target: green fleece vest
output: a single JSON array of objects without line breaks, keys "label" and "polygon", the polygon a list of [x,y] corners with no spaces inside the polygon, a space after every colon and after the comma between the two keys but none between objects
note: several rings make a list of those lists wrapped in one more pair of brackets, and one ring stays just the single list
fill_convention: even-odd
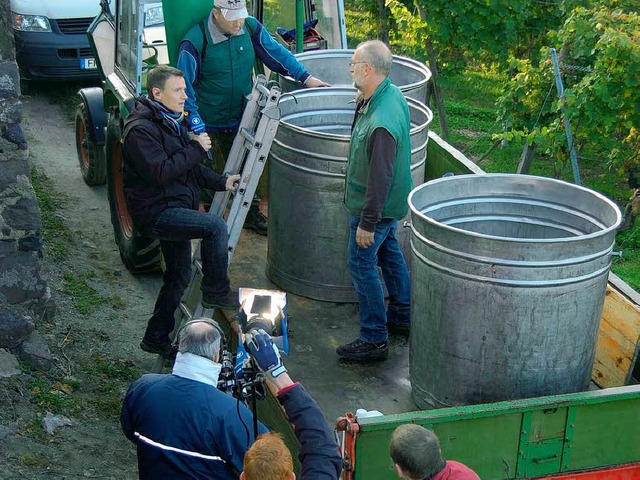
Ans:
[{"label": "green fleece vest", "polygon": [[[222,126],[237,123],[241,118],[246,101],[245,97],[251,93],[253,83],[252,74],[255,58],[255,53],[250,37],[250,32],[255,32],[257,28],[257,20],[252,17],[247,17],[243,35],[229,37],[227,41],[214,44],[208,28],[205,28],[207,43],[204,60],[202,58],[200,75],[195,87],[198,112],[207,124]],[[187,33],[186,37],[201,53],[203,46],[202,30],[197,24]]]},{"label": "green fleece vest", "polygon": [[408,212],[407,196],[413,187],[411,175],[410,115],[407,103],[400,90],[387,78],[378,87],[357,118],[352,132],[345,187],[345,203],[351,215],[360,216],[364,205],[370,167],[369,144],[373,131],[377,128],[385,128],[396,141],[396,158],[393,170],[393,175],[388,194],[382,210],[382,218],[402,219]]}]

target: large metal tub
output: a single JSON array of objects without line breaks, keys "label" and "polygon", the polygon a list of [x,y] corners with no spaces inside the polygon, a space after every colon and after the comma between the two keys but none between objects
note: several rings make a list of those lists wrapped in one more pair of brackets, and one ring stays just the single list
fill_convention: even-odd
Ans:
[{"label": "large metal tub", "polygon": [[[270,151],[269,192],[269,224],[267,270],[267,277],[281,288],[289,292],[319,300],[338,302],[353,302],[357,301],[347,264],[348,214],[343,202],[345,176],[351,129],[355,108],[355,88],[333,88],[302,89],[280,98],[281,122]],[[411,116],[412,176],[415,185],[423,183],[428,129],[432,116],[428,108],[416,100],[408,99]],[[400,229],[399,236],[405,247],[405,254],[409,254],[410,229]]]},{"label": "large metal tub", "polygon": [[[337,87],[353,87],[353,81],[348,67],[355,50],[349,49],[329,50],[318,50],[300,53],[295,55],[298,60],[312,75]],[[427,66],[418,61],[405,57],[394,55],[391,71],[389,76],[392,83],[400,88],[404,95],[422,102],[426,101],[427,83],[431,77],[431,73]],[[301,88],[300,84],[290,77],[280,77],[280,85],[283,92],[288,92]]]},{"label": "large metal tub", "polygon": [[523,175],[488,174],[456,176],[434,180],[414,189],[409,196],[412,228],[412,327],[410,341],[410,377],[413,399],[420,408],[479,403],[582,391],[589,385],[616,230],[621,220],[620,211],[614,203],[596,192],[557,180]]}]

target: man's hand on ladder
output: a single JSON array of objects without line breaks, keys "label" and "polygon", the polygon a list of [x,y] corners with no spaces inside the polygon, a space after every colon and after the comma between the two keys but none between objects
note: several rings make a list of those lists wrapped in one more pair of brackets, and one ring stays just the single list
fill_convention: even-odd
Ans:
[{"label": "man's hand on ladder", "polygon": [[229,175],[227,179],[225,184],[227,192],[228,191],[235,191],[238,187],[240,180],[240,176],[241,175],[238,174],[234,175]]}]

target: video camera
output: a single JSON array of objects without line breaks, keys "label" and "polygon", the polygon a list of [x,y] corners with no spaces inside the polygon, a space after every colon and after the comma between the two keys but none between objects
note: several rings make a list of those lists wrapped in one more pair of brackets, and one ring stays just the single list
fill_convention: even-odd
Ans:
[{"label": "video camera", "polygon": [[280,351],[287,355],[289,351],[287,307],[286,293],[281,291],[261,289],[239,288],[239,297],[240,309],[238,315],[238,322],[240,329],[235,355],[230,351],[226,341],[223,344],[220,360],[222,367],[218,382],[218,389],[231,394],[239,400],[245,401],[251,396],[264,398],[263,378],[253,363],[244,345],[244,334],[253,329],[263,329],[269,334]]}]

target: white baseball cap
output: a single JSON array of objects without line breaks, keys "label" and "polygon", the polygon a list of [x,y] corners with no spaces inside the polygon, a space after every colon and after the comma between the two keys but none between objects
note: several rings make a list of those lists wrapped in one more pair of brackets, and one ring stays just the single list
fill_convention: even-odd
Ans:
[{"label": "white baseball cap", "polygon": [[226,21],[231,21],[238,20],[246,18],[249,16],[245,0],[214,0],[214,6],[219,9]]}]

